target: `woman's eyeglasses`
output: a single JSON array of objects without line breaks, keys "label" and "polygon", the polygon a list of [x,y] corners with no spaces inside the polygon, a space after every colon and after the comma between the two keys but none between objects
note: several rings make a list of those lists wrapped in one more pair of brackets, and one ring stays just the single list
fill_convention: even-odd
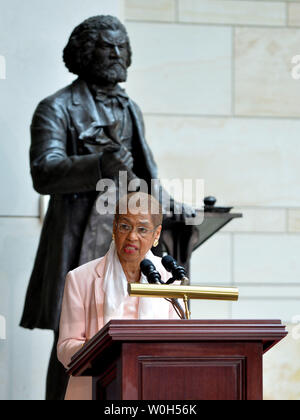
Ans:
[{"label": "woman's eyeglasses", "polygon": [[[135,230],[138,235],[143,238],[151,236],[152,233],[156,230],[158,226],[157,226],[153,229],[149,229],[145,227],[140,226],[136,226],[138,227],[135,227]],[[133,231],[133,226],[123,223],[116,223],[116,226],[119,232],[123,234],[127,234]]]}]

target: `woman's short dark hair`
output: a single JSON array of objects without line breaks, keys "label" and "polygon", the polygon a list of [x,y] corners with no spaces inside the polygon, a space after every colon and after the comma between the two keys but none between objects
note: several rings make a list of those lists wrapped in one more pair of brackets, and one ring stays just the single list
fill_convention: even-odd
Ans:
[{"label": "woman's short dark hair", "polygon": [[89,18],[84,21],[74,29],[66,46],[63,52],[63,61],[70,72],[80,76],[84,75],[92,60],[95,47],[99,39],[99,35],[102,30],[119,30],[123,32],[127,41],[128,57],[127,68],[131,65],[132,52],[128,35],[125,26],[115,17],[108,15],[101,15]]},{"label": "woman's short dark hair", "polygon": [[130,212],[130,202],[134,197],[134,201],[139,203],[137,207],[141,208],[142,212],[144,212],[151,215],[152,222],[155,227],[157,227],[161,225],[163,221],[163,213],[161,205],[156,198],[151,195],[147,194],[143,192],[132,192],[124,196],[117,202],[116,206],[115,217],[115,221],[118,221],[120,215],[124,214],[120,209]]}]

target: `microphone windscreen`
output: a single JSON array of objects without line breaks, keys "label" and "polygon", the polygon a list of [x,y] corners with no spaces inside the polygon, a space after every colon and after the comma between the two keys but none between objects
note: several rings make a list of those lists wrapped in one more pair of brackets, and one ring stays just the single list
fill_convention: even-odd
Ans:
[{"label": "microphone windscreen", "polygon": [[171,255],[167,255],[163,257],[161,261],[163,266],[164,266],[167,271],[172,271],[173,267],[174,267],[174,263],[176,263],[176,262],[173,257],[169,256]]},{"label": "microphone windscreen", "polygon": [[145,259],[140,263],[140,267],[143,274],[147,276],[153,269],[154,268],[155,270],[155,268],[153,264],[150,260],[146,259]]}]

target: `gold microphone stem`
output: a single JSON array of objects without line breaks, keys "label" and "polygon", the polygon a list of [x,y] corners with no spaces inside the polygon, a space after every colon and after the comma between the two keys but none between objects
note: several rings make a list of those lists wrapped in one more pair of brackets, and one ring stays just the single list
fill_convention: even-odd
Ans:
[{"label": "gold microphone stem", "polygon": [[186,294],[184,294],[183,299],[185,305],[186,319],[190,319],[190,316],[191,314],[188,307],[188,299]]}]

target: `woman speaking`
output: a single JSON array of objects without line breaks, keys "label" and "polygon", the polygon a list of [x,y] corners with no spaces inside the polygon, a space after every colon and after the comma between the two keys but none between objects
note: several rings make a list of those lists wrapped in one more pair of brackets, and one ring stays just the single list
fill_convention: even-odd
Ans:
[{"label": "woman speaking", "polygon": [[[162,228],[162,221],[163,217],[161,207],[157,200],[150,195],[140,192],[135,192],[124,197],[117,203],[113,229],[113,239],[108,253],[103,257],[90,262],[68,273],[66,281],[60,323],[60,334],[57,349],[58,358],[66,368],[70,362],[71,357],[111,319],[162,319],[177,318],[176,313],[171,304],[163,299],[140,298],[128,296],[127,287],[128,283],[147,282],[140,269],[140,263],[145,258],[151,260],[161,276],[162,281],[166,282],[171,276],[162,266],[160,258],[153,255],[150,248],[157,246]],[[91,399],[92,393],[92,379],[88,377],[71,377],[68,386],[65,397],[66,400],[84,400]]]}]

